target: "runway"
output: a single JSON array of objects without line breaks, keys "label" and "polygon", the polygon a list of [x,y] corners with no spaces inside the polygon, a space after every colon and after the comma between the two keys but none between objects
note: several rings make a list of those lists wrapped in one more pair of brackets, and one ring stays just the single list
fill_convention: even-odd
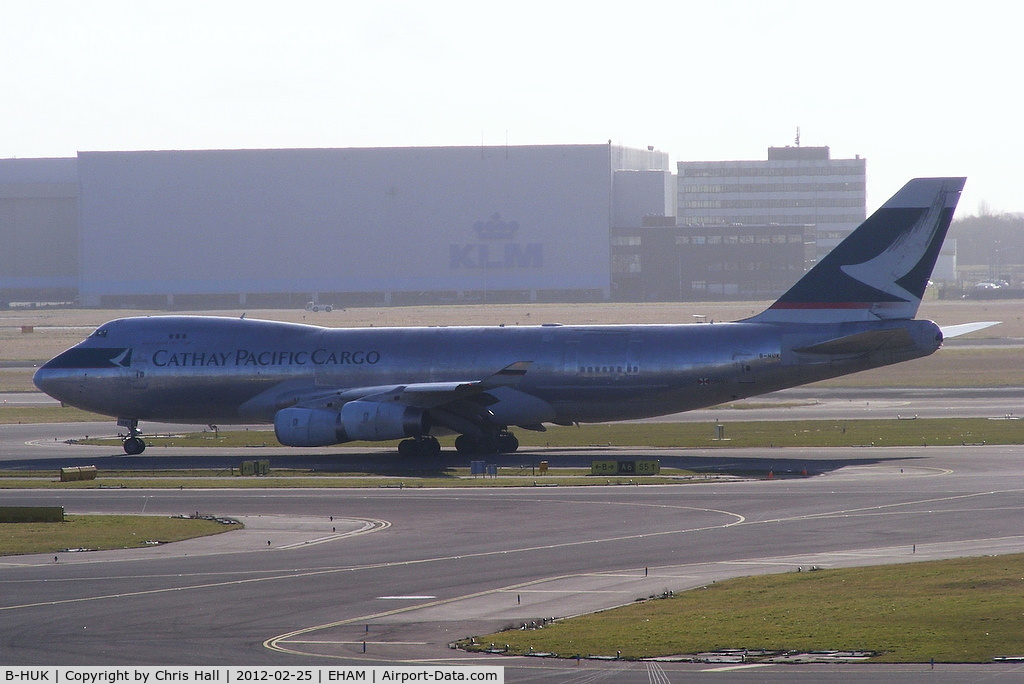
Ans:
[{"label": "runway", "polygon": [[[818,566],[833,567],[1024,551],[1024,446],[838,449],[657,450],[664,465],[757,469],[767,464],[810,476],[688,485],[502,489],[200,490],[4,490],[4,505],[64,505],[69,514],[96,513],[176,514],[200,512],[240,518],[247,528],[209,538],[131,551],[67,553],[0,558],[0,659],[16,665],[297,665],[431,663],[504,665],[509,682],[672,682],[707,676],[722,681],[783,681],[854,677],[860,680],[917,681],[929,666],[844,665],[772,666],[736,671],[709,664],[575,661],[471,655],[447,648],[450,641],[533,620],[600,610],[668,590],[681,591],[729,577]],[[10,426],[0,434],[5,469],[16,461],[9,448],[37,454],[36,463],[73,459],[94,449],[20,439],[45,426]],[[938,666],[926,675],[939,681],[968,681],[1024,672],[1019,665],[993,664],[980,666]],[[609,457],[609,451],[541,450],[552,463]],[[326,460],[360,458],[348,452],[321,453],[301,457]],[[649,450],[614,449],[615,457],[643,457]],[[212,457],[192,452],[171,457],[203,461]]]}]

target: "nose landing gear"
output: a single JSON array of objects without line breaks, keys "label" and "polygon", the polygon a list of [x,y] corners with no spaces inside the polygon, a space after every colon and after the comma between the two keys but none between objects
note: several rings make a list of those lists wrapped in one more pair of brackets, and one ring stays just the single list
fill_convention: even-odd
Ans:
[{"label": "nose landing gear", "polygon": [[124,427],[128,429],[128,434],[123,437],[122,445],[124,452],[128,455],[139,455],[145,450],[146,445],[143,439],[139,436],[141,433],[138,428],[138,419],[133,419],[119,418],[117,422],[119,427]]}]

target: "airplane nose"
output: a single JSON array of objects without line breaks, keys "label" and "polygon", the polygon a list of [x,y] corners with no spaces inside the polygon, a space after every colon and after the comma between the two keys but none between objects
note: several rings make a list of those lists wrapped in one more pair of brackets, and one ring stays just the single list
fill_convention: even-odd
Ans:
[{"label": "airplane nose", "polygon": [[49,385],[49,375],[44,366],[37,369],[33,376],[33,384],[41,391],[48,394],[47,390]]},{"label": "airplane nose", "polygon": [[33,378],[34,384],[49,396],[76,407],[99,412],[118,396],[118,380],[130,369],[132,352],[131,347],[96,347],[84,342],[58,355],[39,368]]},{"label": "airplane nose", "polygon": [[63,401],[66,396],[69,385],[68,371],[65,369],[53,369],[48,362],[38,369],[33,376],[33,382],[39,390],[56,399]]},{"label": "airplane nose", "polygon": [[70,399],[73,395],[73,389],[78,386],[84,369],[79,362],[81,354],[75,347],[60,354],[47,362],[36,371],[33,377],[33,382],[38,389],[56,399],[63,401]]}]

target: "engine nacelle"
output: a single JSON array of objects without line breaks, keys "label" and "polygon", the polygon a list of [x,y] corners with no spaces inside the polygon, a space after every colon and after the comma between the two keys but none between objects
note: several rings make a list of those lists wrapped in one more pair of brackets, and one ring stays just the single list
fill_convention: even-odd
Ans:
[{"label": "engine nacelle", "polygon": [[401,404],[361,401],[353,401],[344,404],[340,412],[330,409],[287,408],[276,412],[274,424],[277,439],[283,445],[300,447],[327,446],[355,440],[378,441],[420,436],[428,433],[430,428],[429,415],[422,409]]},{"label": "engine nacelle", "polygon": [[423,409],[398,403],[389,403],[362,401],[352,401],[343,405],[340,414],[345,433],[350,440],[360,440],[377,441],[421,436],[429,432],[431,426],[428,414]]},{"label": "engine nacelle", "polygon": [[349,441],[341,422],[339,413],[332,409],[284,408],[275,414],[274,425],[276,438],[282,445],[299,447],[326,446]]}]

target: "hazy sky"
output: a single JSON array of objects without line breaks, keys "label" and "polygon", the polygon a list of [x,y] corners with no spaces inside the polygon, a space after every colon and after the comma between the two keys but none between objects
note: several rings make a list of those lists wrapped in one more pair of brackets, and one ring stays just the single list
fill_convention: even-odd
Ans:
[{"label": "hazy sky", "polygon": [[0,158],[63,156],[96,150],[403,146],[604,143],[657,148],[676,160],[766,159],[767,147],[793,144],[798,125],[803,146],[829,145],[834,158],[867,157],[869,212],[913,176],[964,175],[969,177],[958,215],[977,213],[982,203],[992,212],[1024,212],[1024,98],[1021,75],[1024,4],[1002,0],[857,2],[708,0],[604,3],[519,0],[513,3],[436,1],[105,1],[0,0]]}]

